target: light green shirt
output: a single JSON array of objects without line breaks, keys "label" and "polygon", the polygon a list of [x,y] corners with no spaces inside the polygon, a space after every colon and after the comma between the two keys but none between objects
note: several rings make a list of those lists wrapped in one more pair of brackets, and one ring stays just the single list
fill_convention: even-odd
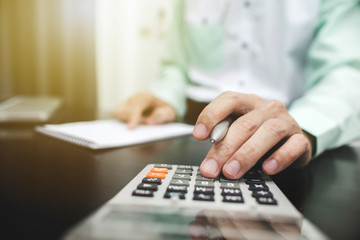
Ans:
[{"label": "light green shirt", "polygon": [[[189,26],[189,19],[193,19],[188,14],[189,8],[184,1],[178,0],[175,7],[174,24],[169,32],[161,76],[152,87],[152,92],[157,96],[172,105],[176,110],[180,118],[184,115],[186,108],[186,99],[189,86],[205,86],[210,95],[226,90],[258,94],[266,99],[277,98],[289,106],[289,111],[302,128],[316,138],[316,156],[326,150],[346,144],[360,138],[360,3],[356,0],[336,0],[310,1],[300,0],[295,8],[285,1],[275,1],[288,6],[279,6],[279,9],[284,9],[289,12],[282,15],[275,11],[274,15],[266,15],[270,20],[276,18],[272,26],[267,26],[268,20],[256,23],[250,43],[256,42],[256,37],[267,40],[260,49],[257,57],[254,46],[246,58],[246,52],[241,52],[237,55],[232,55],[234,42],[248,40],[242,35],[232,37],[236,40],[219,41],[219,36],[231,38],[231,34],[224,26],[223,31],[216,25],[226,25],[226,19],[222,22],[209,18],[207,28],[197,26],[195,17],[193,26]],[[251,79],[248,83],[235,85],[241,80],[227,81],[226,76],[233,78],[240,78]],[[248,13],[245,8],[239,15],[244,18],[253,19],[253,12]],[[231,18],[231,13],[225,7],[217,6],[222,18],[224,12]],[[219,49],[228,54],[217,61]],[[236,67],[248,64],[250,71]],[[295,16],[291,11],[297,12],[302,11],[303,15]],[[275,95],[274,89],[279,89],[279,94]],[[247,25],[241,31],[252,28]],[[265,29],[274,29],[275,34]],[[309,9],[316,10],[314,15]],[[219,87],[220,83],[228,87]],[[199,59],[204,62],[199,66]],[[270,61],[270,57],[274,57],[274,61]],[[231,66],[235,61],[238,65]],[[223,82],[215,80],[221,78]]]}]

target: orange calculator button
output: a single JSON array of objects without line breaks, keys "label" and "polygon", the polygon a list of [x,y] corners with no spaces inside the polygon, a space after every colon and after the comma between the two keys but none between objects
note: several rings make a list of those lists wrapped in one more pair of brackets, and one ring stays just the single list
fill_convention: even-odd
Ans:
[{"label": "orange calculator button", "polygon": [[166,168],[153,168],[149,171],[151,172],[158,173],[162,173],[167,174],[168,173],[168,169]]},{"label": "orange calculator button", "polygon": [[158,173],[154,172],[150,172],[145,176],[147,177],[154,178],[158,178],[165,179],[165,173]]}]

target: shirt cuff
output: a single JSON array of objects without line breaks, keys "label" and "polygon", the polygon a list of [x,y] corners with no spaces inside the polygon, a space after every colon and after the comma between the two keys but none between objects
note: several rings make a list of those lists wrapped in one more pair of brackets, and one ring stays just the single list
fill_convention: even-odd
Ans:
[{"label": "shirt cuff", "polygon": [[337,122],[330,119],[319,112],[307,107],[297,107],[297,108],[289,110],[290,115],[294,118],[303,130],[315,137],[315,141],[316,145],[315,147],[315,151],[313,154],[314,158],[319,155],[327,149],[335,139],[339,137],[341,131],[340,130]]}]

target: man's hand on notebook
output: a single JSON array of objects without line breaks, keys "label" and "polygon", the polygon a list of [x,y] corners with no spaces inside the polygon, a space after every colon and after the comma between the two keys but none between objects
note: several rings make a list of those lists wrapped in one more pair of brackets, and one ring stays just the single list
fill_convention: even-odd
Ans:
[{"label": "man's hand on notebook", "polygon": [[129,129],[134,129],[140,124],[145,124],[150,125],[167,123],[175,121],[176,117],[176,112],[173,107],[150,93],[138,93],[130,98],[125,102],[118,107],[114,112],[114,116],[118,119],[124,122],[127,122]]},{"label": "man's hand on notebook", "polygon": [[228,116],[234,115],[238,116],[229,128],[226,135],[222,141],[215,143],[208,153],[201,165],[201,173],[207,177],[213,178],[219,175],[221,171],[227,178],[234,179],[238,179],[252,167],[267,153],[274,151],[267,158],[262,165],[264,172],[271,175],[278,173],[293,163],[300,165],[306,165],[311,159],[313,147],[310,139],[302,130],[297,123],[291,116],[283,104],[275,100],[267,101],[253,94],[243,94],[232,92],[225,92],[218,97],[207,106],[200,114],[194,129],[194,137],[199,140],[204,140],[209,138],[212,128]]}]

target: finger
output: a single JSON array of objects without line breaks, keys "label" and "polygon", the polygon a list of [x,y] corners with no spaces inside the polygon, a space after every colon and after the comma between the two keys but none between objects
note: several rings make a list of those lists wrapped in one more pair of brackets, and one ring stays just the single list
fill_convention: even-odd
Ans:
[{"label": "finger", "polygon": [[164,105],[162,106],[156,107],[152,112],[150,116],[148,116],[145,120],[146,123],[151,125],[156,124],[161,124],[175,121],[176,117],[176,113],[174,109],[170,106],[168,105]]},{"label": "finger", "polygon": [[234,153],[256,132],[263,122],[268,116],[266,115],[268,112],[263,113],[260,109],[256,109],[242,116],[232,123],[226,135],[223,140],[213,146],[208,153],[200,167],[202,174],[206,177],[212,178],[217,177],[220,173],[223,166]]},{"label": "finger", "polygon": [[262,124],[259,128],[230,158],[226,163],[223,168],[223,173],[225,177],[232,179],[237,179],[247,172],[250,168],[254,166],[258,160],[270,150],[277,144],[290,134],[289,123],[281,119],[269,119]]},{"label": "finger", "polygon": [[141,121],[143,112],[144,109],[141,107],[137,107],[133,109],[133,110],[130,114],[128,121],[128,128],[130,129],[134,129],[138,126]]},{"label": "finger", "polygon": [[208,138],[210,134],[210,132],[214,127],[218,123],[233,113],[239,114],[243,114],[248,112],[254,109],[256,103],[260,102],[260,98],[254,95],[236,93],[234,92],[224,92],[209,104],[205,108],[200,114],[195,125],[193,134],[196,139],[200,140],[204,140]]},{"label": "finger", "polygon": [[304,135],[299,133],[293,135],[278,149],[263,163],[263,171],[267,174],[272,175],[278,173],[286,168],[290,165],[296,160],[301,162],[300,164],[304,165],[308,163],[311,158],[310,144],[308,140]]}]

